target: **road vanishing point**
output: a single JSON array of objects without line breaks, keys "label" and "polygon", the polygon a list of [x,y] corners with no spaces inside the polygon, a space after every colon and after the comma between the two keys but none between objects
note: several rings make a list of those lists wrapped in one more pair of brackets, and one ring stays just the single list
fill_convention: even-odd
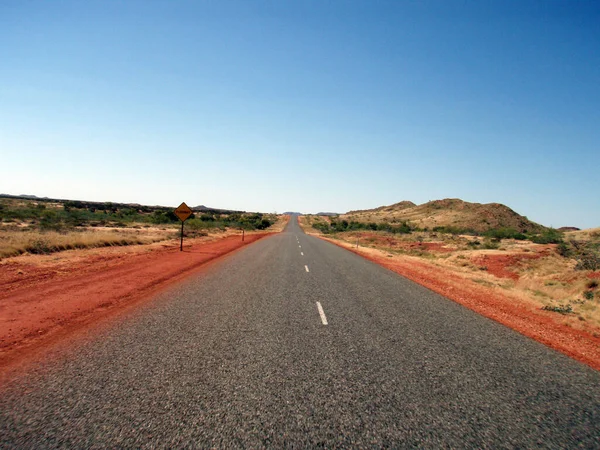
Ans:
[{"label": "road vanishing point", "polygon": [[11,380],[0,391],[0,448],[130,448],[217,447],[221,448],[316,447],[600,448],[600,373],[337,246],[302,233],[294,216],[284,231],[227,255],[91,334]]}]

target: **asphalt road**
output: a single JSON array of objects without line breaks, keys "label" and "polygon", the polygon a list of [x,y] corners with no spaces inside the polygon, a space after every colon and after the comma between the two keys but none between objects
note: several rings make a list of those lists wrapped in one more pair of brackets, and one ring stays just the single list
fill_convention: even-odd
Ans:
[{"label": "asphalt road", "polygon": [[186,280],[49,362],[40,363],[5,387],[0,397],[0,448],[95,447],[335,447],[600,448],[600,377],[599,373],[345,250],[302,233],[293,220],[284,233],[260,241],[211,265],[208,269]]}]

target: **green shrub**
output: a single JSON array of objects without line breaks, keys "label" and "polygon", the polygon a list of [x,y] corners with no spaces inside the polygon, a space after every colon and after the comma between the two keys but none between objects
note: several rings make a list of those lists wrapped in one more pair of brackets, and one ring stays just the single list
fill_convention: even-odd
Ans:
[{"label": "green shrub", "polygon": [[327,234],[331,232],[331,228],[329,224],[325,222],[319,221],[318,222],[314,222],[312,225],[313,228],[320,231],[325,234]]},{"label": "green shrub", "polygon": [[178,217],[174,213],[174,212],[170,210],[164,211],[156,210],[152,215],[151,222],[157,224],[177,223],[179,221]]},{"label": "green shrub", "polygon": [[487,231],[483,233],[483,235],[490,238],[499,239],[508,239],[525,240],[527,237],[523,234],[512,228],[500,228],[496,229],[492,229]]},{"label": "green shrub", "polygon": [[260,230],[263,230],[271,226],[273,224],[267,219],[263,218],[257,226],[256,224],[256,228]]},{"label": "green shrub", "polygon": [[550,228],[539,234],[531,236],[530,240],[535,243],[540,244],[559,244],[563,242],[563,234],[559,231],[555,229]]},{"label": "green shrub", "polygon": [[64,226],[60,215],[56,212],[47,210],[43,212],[39,222],[40,229],[45,230],[51,230],[60,231]]}]

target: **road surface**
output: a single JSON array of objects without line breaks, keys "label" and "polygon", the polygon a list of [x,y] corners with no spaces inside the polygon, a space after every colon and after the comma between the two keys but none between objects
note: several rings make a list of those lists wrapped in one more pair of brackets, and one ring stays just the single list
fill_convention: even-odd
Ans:
[{"label": "road surface", "polygon": [[600,448],[600,373],[547,348],[364,259],[331,244],[303,234],[293,218],[284,232],[260,241],[222,259],[139,308],[45,362],[40,362],[4,387],[0,397],[0,448],[86,447],[421,447],[485,447]]}]

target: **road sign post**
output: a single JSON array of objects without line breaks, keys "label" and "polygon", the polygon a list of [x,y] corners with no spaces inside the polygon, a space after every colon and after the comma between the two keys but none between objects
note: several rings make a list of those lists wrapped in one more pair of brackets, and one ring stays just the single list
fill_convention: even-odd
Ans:
[{"label": "road sign post", "polygon": [[183,202],[174,212],[177,217],[181,220],[181,232],[180,247],[180,251],[184,250],[183,249],[183,237],[184,223],[192,214],[192,210]]},{"label": "road sign post", "polygon": [[184,250],[183,249],[183,237],[184,225],[184,221],[182,221],[181,223],[181,227],[180,244],[180,251]]}]

